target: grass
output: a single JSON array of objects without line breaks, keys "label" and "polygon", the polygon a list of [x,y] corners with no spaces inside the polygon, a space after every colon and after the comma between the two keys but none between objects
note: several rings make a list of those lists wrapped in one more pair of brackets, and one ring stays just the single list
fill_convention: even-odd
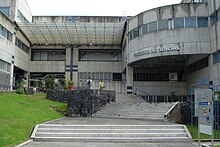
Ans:
[{"label": "grass", "polygon": [[61,110],[62,111],[66,110],[68,104],[55,102],[45,99],[46,95],[45,94],[37,95],[21,95],[13,93],[0,93],[0,146],[3,147],[10,147],[21,143],[27,140],[28,140],[30,134],[31,134],[33,127],[37,124],[45,122],[51,120],[63,117],[63,114],[60,113],[56,111],[51,107],[50,106],[56,107],[57,110]]},{"label": "grass", "polygon": [[[191,134],[193,139],[198,139],[198,126],[186,125],[190,133]],[[200,138],[203,139],[211,139],[211,135],[207,135],[207,134],[200,133]],[[215,139],[220,139],[220,131],[218,130],[216,130],[216,135],[214,136],[217,136],[213,138]]]}]

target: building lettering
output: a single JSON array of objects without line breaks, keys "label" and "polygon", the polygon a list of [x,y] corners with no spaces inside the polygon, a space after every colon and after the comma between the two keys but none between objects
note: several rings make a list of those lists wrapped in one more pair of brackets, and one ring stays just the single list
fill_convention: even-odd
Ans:
[{"label": "building lettering", "polygon": [[163,52],[178,51],[180,50],[180,47],[178,46],[172,46],[174,47],[170,47],[164,48],[166,47],[163,48],[151,49],[139,51],[135,53],[134,52],[134,57],[137,57],[145,55],[159,53]]}]

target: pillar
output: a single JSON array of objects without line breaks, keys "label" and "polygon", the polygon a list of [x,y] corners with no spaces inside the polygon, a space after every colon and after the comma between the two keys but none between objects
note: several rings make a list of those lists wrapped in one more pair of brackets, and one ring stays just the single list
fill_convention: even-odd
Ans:
[{"label": "pillar", "polygon": [[14,57],[12,54],[12,60],[10,70],[10,90],[12,91],[13,90],[13,86],[15,86],[14,72]]},{"label": "pillar", "polygon": [[65,76],[66,80],[70,80],[74,81],[75,86],[78,86],[78,48],[73,48],[74,47],[70,48],[66,48],[66,59],[65,72]]},{"label": "pillar", "polygon": [[126,69],[126,84],[127,94],[133,94],[133,67],[128,65]]}]

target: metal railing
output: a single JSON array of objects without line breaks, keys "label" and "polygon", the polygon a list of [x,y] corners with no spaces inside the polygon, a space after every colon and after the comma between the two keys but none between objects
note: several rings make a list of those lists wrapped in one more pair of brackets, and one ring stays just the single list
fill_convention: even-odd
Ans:
[{"label": "metal railing", "polygon": [[[144,100],[147,102],[174,102],[181,101],[185,101],[188,99],[185,96],[181,95],[171,96],[173,95],[152,95],[145,91],[138,88],[135,88],[134,94],[139,96]],[[137,93],[142,93],[140,94]]]}]

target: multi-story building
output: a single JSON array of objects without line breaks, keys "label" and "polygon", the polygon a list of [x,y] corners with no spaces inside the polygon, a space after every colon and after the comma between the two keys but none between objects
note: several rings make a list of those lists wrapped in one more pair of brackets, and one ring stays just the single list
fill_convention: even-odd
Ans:
[{"label": "multi-story building", "polygon": [[0,3],[0,21],[1,28],[0,33],[0,72],[1,76],[0,85],[2,86],[15,87],[22,77],[26,77],[30,81],[33,79],[41,79],[50,74],[73,80],[76,86],[84,86],[89,76],[93,81],[92,88],[98,88],[98,80],[104,80],[106,89],[113,90],[124,93],[134,93],[136,88],[138,88],[151,95],[170,95],[171,92],[176,92],[177,95],[188,95],[190,87],[193,83],[212,83],[216,85],[220,84],[220,51],[219,53],[220,35],[220,0],[184,0],[179,4],[165,6],[145,11],[132,17],[116,16],[117,17],[101,16],[32,16],[25,0],[7,0]]}]

